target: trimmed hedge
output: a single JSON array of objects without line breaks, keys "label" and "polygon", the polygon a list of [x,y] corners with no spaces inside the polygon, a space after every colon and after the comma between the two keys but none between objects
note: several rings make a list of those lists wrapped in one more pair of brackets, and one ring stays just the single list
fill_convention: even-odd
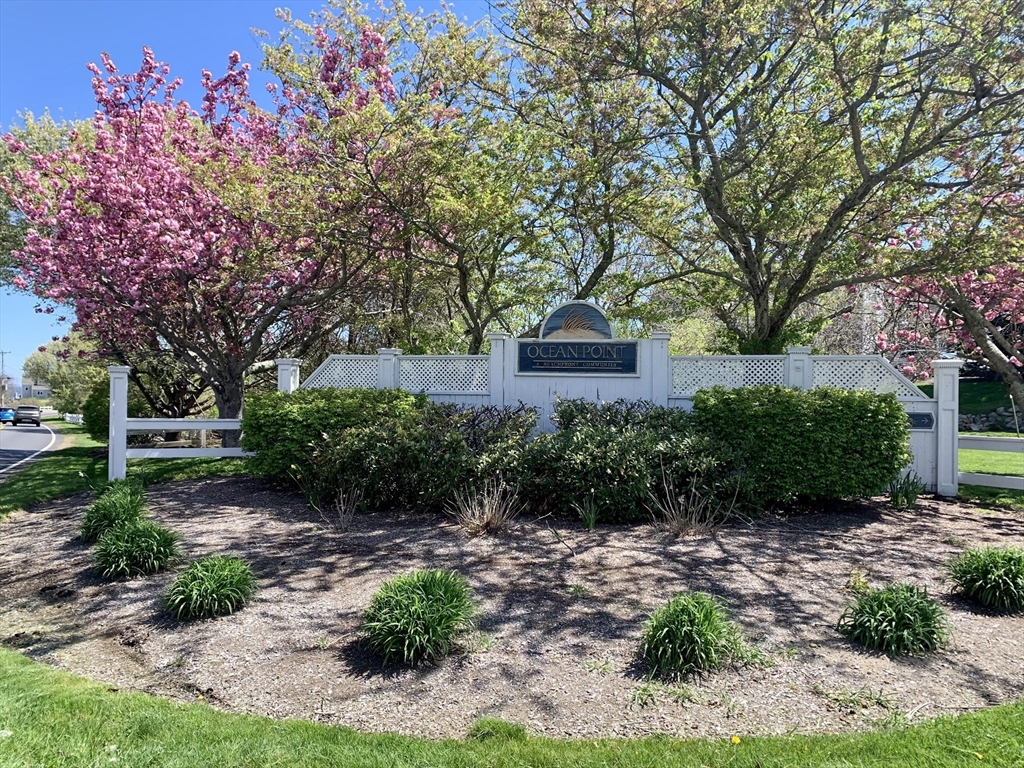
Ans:
[{"label": "trimmed hedge", "polygon": [[522,458],[526,450],[527,440],[537,420],[536,411],[522,406],[467,408],[444,404],[422,403],[410,412],[384,418],[374,423],[349,429],[317,445],[308,459],[311,472],[303,490],[313,499],[328,499],[340,487],[361,489],[366,504],[375,508],[408,508],[434,510],[441,509],[457,489],[479,488],[488,477],[500,476],[513,485],[522,477]]},{"label": "trimmed hedge", "polygon": [[731,498],[746,481],[738,470],[731,451],[696,431],[686,412],[641,401],[619,401],[597,404],[581,400],[560,400],[556,404],[552,420],[560,427],[556,433],[538,435],[526,450],[524,489],[536,506],[558,513],[572,514],[575,505],[589,499],[600,522],[636,522],[650,519],[651,493],[662,494],[665,480],[678,492],[694,483],[710,495]]},{"label": "trimmed hedge", "polygon": [[526,406],[470,408],[431,403],[398,390],[303,390],[287,395],[277,392],[252,398],[245,415],[243,447],[256,454],[249,462],[254,474],[294,481],[316,507],[331,503],[340,489],[360,490],[364,504],[373,508],[441,509],[457,491],[477,491],[488,478],[499,477],[536,509],[571,515],[579,503],[596,510],[600,522],[631,522],[649,519],[654,495],[697,491],[740,509],[770,504],[847,498],[875,494],[897,477],[910,458],[908,426],[904,410],[894,396],[832,389],[801,391],[777,386],[726,391],[718,388],[697,393],[693,415],[638,400],[596,404],[581,400],[559,400],[552,418],[559,430],[530,439],[538,414]]},{"label": "trimmed hedge", "polygon": [[247,400],[242,426],[242,448],[256,454],[248,459],[249,469],[255,476],[285,478],[309,475],[313,450],[318,446],[336,441],[344,430],[373,424],[410,413],[414,409],[415,397],[401,390],[352,388],[348,389],[301,389],[287,395],[278,391],[250,396]]},{"label": "trimmed hedge", "polygon": [[772,504],[869,496],[878,493],[899,475],[911,458],[907,417],[895,395],[827,388],[803,391],[774,385],[730,390],[718,387],[696,393],[692,415],[697,429],[718,443],[736,452],[759,497]]}]

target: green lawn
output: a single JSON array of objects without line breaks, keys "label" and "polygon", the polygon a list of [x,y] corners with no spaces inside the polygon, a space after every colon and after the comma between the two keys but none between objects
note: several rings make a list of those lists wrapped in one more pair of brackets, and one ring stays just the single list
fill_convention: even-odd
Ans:
[{"label": "green lawn", "polygon": [[992,488],[974,485],[960,484],[958,498],[964,501],[978,504],[985,507],[1002,508],[1024,513],[1024,491]]},{"label": "green lawn", "polygon": [[[962,414],[983,415],[993,412],[999,407],[1011,408],[1011,401],[1002,382],[990,382],[966,380],[961,380],[959,391],[959,409]],[[930,397],[934,397],[934,388],[932,384],[918,384],[919,388]]]},{"label": "green lawn", "polygon": [[305,766],[463,768],[485,765],[492,768],[536,766],[655,768],[663,766],[761,766],[892,766],[937,768],[968,765],[1019,766],[1024,750],[1024,701],[955,718],[943,718],[916,726],[848,736],[789,737],[689,740],[662,737],[631,740],[566,741],[543,738],[433,741],[392,735],[373,735],[302,721],[276,721],[260,717],[225,714],[202,704],[180,705],[142,694],[113,692],[107,685],[88,681],[31,661],[12,651],[0,650],[0,766],[139,766],[167,768],[194,766],[300,767]]},{"label": "green lawn", "polygon": [[[27,508],[43,501],[102,486],[107,480],[107,445],[92,440],[81,426],[69,424],[58,417],[44,420],[53,429],[62,435],[63,441],[59,449],[18,470],[0,485],[0,521],[15,510]],[[213,459],[131,460],[128,464],[128,475],[141,477],[146,483],[162,482],[244,472],[244,461],[237,459]]]},{"label": "green lawn", "polygon": [[960,449],[959,454],[959,468],[961,472],[1024,476],[1024,453],[1017,453]]},{"label": "green lawn", "polygon": [[[959,450],[959,471],[986,474],[1024,476],[1024,454],[1006,452],[967,450]],[[991,488],[982,486],[962,484],[959,489],[958,498],[985,506],[1004,508],[1024,513],[1024,491]],[[989,437],[1017,437],[1015,433],[987,432],[985,433],[961,433]]]}]

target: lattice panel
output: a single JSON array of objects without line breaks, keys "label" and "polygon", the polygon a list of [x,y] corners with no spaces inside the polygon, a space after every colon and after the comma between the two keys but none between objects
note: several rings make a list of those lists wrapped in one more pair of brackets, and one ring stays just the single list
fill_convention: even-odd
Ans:
[{"label": "lattice panel", "polygon": [[489,391],[488,382],[489,356],[417,356],[415,357],[401,357],[399,364],[399,387],[411,392],[485,393]]},{"label": "lattice panel", "polygon": [[783,384],[785,380],[785,356],[754,356],[748,357],[735,356],[731,357],[671,357],[672,391],[673,396],[687,396],[695,394],[699,390],[723,385],[727,389],[768,384]]},{"label": "lattice panel", "polygon": [[814,387],[825,386],[873,391],[879,393],[894,393],[900,397],[910,397],[928,399],[914,384],[880,358],[864,357],[827,358],[813,358],[813,383]]},{"label": "lattice panel", "polygon": [[325,388],[334,387],[338,388],[357,387],[376,388],[378,380],[378,357],[371,356],[331,355],[321,366],[302,383],[301,388]]}]

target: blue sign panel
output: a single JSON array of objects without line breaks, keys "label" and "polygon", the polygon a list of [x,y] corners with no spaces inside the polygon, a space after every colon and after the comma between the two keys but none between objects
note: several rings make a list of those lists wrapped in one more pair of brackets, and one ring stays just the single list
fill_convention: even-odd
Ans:
[{"label": "blue sign panel", "polygon": [[518,373],[593,374],[637,375],[637,341],[525,341],[519,341],[518,354]]},{"label": "blue sign panel", "polygon": [[912,430],[931,430],[934,426],[934,418],[932,413],[909,413],[908,418],[910,423],[908,427]]}]

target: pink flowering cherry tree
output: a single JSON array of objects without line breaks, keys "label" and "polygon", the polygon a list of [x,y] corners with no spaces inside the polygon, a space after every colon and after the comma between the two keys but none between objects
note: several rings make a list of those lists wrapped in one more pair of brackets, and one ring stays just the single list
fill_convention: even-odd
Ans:
[{"label": "pink flowering cherry tree", "polygon": [[[991,177],[979,185],[979,193],[948,217],[907,226],[904,236],[892,240],[893,247],[906,249],[927,248],[944,253],[950,263],[973,264],[973,269],[950,269],[945,273],[910,276],[883,285],[886,303],[905,319],[875,341],[880,352],[900,355],[909,374],[925,372],[939,344],[958,348],[970,357],[983,363],[999,375],[1017,408],[1024,413],[1024,157],[1018,144],[1006,151]],[[957,177],[977,184],[973,168],[980,166],[964,155],[956,157],[962,168]]]},{"label": "pink flowering cherry tree", "polygon": [[[386,255],[383,229],[363,213],[357,192],[337,185],[328,190],[308,183],[310,156],[304,147],[302,123],[283,107],[278,115],[260,110],[248,95],[248,67],[232,52],[227,73],[219,78],[203,72],[205,95],[200,114],[174,95],[180,83],[147,47],[138,73],[121,74],[106,54],[101,67],[90,65],[97,105],[91,136],[70,135],[67,148],[31,158],[31,167],[4,181],[5,189],[31,226],[24,249],[14,255],[20,271],[14,283],[52,304],[72,307],[77,331],[101,345],[119,349],[165,349],[212,388],[221,418],[239,417],[247,371],[255,364],[297,350],[343,323],[347,311],[359,304],[359,293],[373,282]],[[27,153],[26,145],[7,135],[8,150]]]}]

